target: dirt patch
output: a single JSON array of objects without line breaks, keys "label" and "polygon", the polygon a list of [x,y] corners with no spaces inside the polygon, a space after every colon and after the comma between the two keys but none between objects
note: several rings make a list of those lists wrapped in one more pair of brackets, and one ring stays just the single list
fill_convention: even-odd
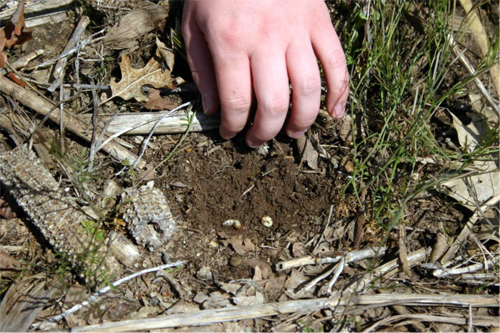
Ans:
[{"label": "dirt patch", "polygon": [[[290,257],[291,253],[286,244],[301,239],[306,240],[320,234],[328,218],[330,207],[346,205],[339,195],[343,185],[340,181],[336,184],[336,178],[324,171],[313,171],[305,167],[299,168],[300,159],[291,140],[280,141],[274,140],[268,147],[267,152],[263,150],[258,151],[247,148],[240,136],[234,141],[221,141],[217,135],[192,134],[191,140],[196,146],[184,149],[158,173],[165,175],[155,180],[157,186],[163,189],[169,199],[174,214],[183,224],[189,236],[181,239],[176,246],[170,247],[171,254],[177,258],[187,258],[198,267],[208,266],[215,270],[223,280],[227,280],[251,277],[251,271],[233,264],[228,271],[227,266],[235,253],[232,247],[220,247],[225,239],[239,237],[243,240],[248,239],[255,245],[242,257],[262,260],[271,264]],[[242,228],[236,228],[232,225],[223,225],[226,220],[239,220]],[[265,216],[270,216],[273,222],[271,227],[264,226],[261,219]]]}]

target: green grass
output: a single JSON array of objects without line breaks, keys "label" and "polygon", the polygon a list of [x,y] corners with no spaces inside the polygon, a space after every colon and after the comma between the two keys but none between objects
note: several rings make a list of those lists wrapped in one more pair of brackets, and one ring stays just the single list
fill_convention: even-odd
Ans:
[{"label": "green grass", "polygon": [[[498,131],[492,131],[489,137],[472,153],[456,152],[437,140],[433,128],[433,116],[446,100],[459,96],[474,78],[464,74],[461,79],[450,84],[448,79],[460,65],[451,49],[447,36],[452,32],[448,22],[454,11],[453,2],[443,1],[432,1],[423,3],[428,12],[410,10],[411,2],[398,0],[390,1],[377,0],[370,2],[369,13],[364,2],[357,2],[348,9],[340,7],[350,16],[339,19],[340,25],[338,29],[343,39],[351,74],[351,94],[349,111],[352,117],[353,136],[352,140],[354,172],[345,190],[352,189],[362,205],[360,193],[367,191],[371,207],[370,218],[380,227],[389,230],[402,221],[404,207],[418,192],[431,189],[442,180],[460,173],[465,166],[480,158],[491,158],[490,154],[497,151]],[[414,175],[420,166],[419,159],[431,156],[446,161],[460,161],[463,168],[453,169],[442,166],[440,172],[426,173],[417,180]],[[493,42],[491,53],[477,67],[477,75],[484,73],[491,65],[498,50],[498,39]],[[458,32],[453,37],[459,42],[465,34]]]}]

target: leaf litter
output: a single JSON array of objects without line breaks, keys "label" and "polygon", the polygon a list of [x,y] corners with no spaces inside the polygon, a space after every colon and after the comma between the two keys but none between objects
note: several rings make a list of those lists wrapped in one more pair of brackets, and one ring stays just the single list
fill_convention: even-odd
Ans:
[{"label": "leaf litter", "polygon": [[[433,265],[468,265],[461,261],[441,262],[464,224],[471,221],[472,236],[485,242],[480,244],[460,238],[459,248],[474,261],[482,262],[481,254],[499,248],[486,242],[498,243],[494,216],[484,220],[480,213],[491,214],[485,206],[494,206],[499,184],[490,182],[499,174],[490,162],[487,167],[491,172],[458,177],[442,184],[460,204],[446,207],[447,199],[434,195],[430,200],[419,196],[405,210],[405,220],[394,233],[385,234],[376,223],[370,201],[363,199],[363,214],[367,216],[364,234],[358,245],[363,248],[377,248],[383,238],[393,248],[388,254],[353,263],[338,262],[353,251],[353,229],[360,212],[355,190],[343,186],[353,177],[357,177],[351,142],[360,139],[364,120],[354,115],[339,122],[321,119],[298,144],[283,136],[269,143],[264,155],[248,150],[241,139],[222,143],[215,132],[191,133],[180,147],[174,146],[179,137],[172,135],[152,137],[145,155],[150,171],[174,150],[173,160],[152,174],[156,184],[165,192],[181,229],[168,243],[144,258],[139,265],[150,267],[175,259],[189,259],[189,264],[177,270],[146,275],[129,284],[118,287],[107,297],[103,297],[98,306],[92,306],[68,317],[66,324],[71,327],[130,319],[149,320],[176,313],[198,313],[202,310],[234,311],[244,307],[257,312],[267,304],[279,310],[271,315],[256,315],[253,319],[221,324],[205,322],[206,328],[214,330],[289,330],[334,329],[336,323],[344,322],[346,331],[369,328],[394,317],[392,311],[405,314],[406,307],[390,308],[397,295],[409,292],[398,283],[404,283],[423,298],[435,292],[444,297],[465,294],[470,298],[494,293],[496,279],[478,281],[487,287],[474,294],[468,288],[473,284],[450,279],[431,280],[438,288],[429,293],[429,280],[438,269],[419,264],[427,260],[414,261],[415,253],[433,243]],[[116,50],[127,49],[118,64],[122,78],[118,82],[110,72],[104,74],[111,87],[111,98],[121,97],[126,103],[117,99],[101,105],[104,112],[111,114],[125,108],[135,112],[172,108],[176,102],[161,95],[176,88],[184,80],[173,74],[175,53],[159,38],[165,16],[164,7],[149,11],[142,6],[160,6],[146,2],[130,10],[110,31],[104,41],[86,47],[85,51],[71,59],[86,67],[82,79],[89,80],[97,69],[90,55],[106,48]],[[373,269],[378,277],[387,274],[387,279],[372,279],[367,285],[382,297],[388,297],[384,308],[362,309],[351,302],[345,311],[360,314],[339,314],[336,304],[304,311],[303,302],[328,297],[332,300],[345,289],[360,299],[374,292],[351,287],[362,283],[357,278],[366,278]],[[487,133],[479,118],[466,125],[451,113],[450,124],[457,132],[455,143],[463,153],[472,153],[480,147]],[[20,210],[14,206],[2,207],[5,217],[0,222],[0,243],[10,257],[20,262],[31,257],[12,250],[14,242],[4,224]],[[82,194],[82,188],[90,189],[97,203],[105,181],[95,180],[77,188],[69,185],[68,192]],[[81,102],[64,104],[66,108],[89,112],[84,106],[94,102],[85,91],[76,94]],[[37,262],[43,261],[60,268],[60,264],[50,251],[44,253],[39,246],[29,254],[37,254]],[[38,315],[36,329],[49,324],[43,319],[60,310],[49,305],[41,315],[32,312],[30,322]],[[99,155],[97,160],[103,177],[114,178],[109,160]],[[87,298],[88,293],[82,291],[66,299],[64,309]],[[137,180],[131,175],[116,178],[122,188],[131,187]],[[107,218],[106,227],[128,237],[122,222],[113,224]],[[81,144],[69,140],[67,154],[79,154],[83,148]],[[243,222],[240,229],[224,227],[221,222],[235,218]],[[399,257],[405,262],[394,264],[397,269],[384,273],[378,270],[393,262]],[[275,267],[293,260],[300,262],[294,268],[280,271]],[[475,321],[487,318],[491,313],[472,309]],[[57,132],[50,125],[41,127],[44,136],[55,137]],[[272,216],[274,222],[271,228],[262,227],[262,216]],[[10,293],[24,286],[18,281],[10,280]],[[290,307],[299,307],[291,315],[279,306],[280,302]],[[132,32],[128,22],[148,22]],[[149,59],[141,69],[131,65],[138,59]],[[436,175],[430,164],[416,171]],[[332,294],[329,285],[334,279],[328,272],[338,273]],[[132,146],[143,141],[141,136],[128,140]],[[418,313],[422,308],[414,305],[408,306],[412,313]],[[402,322],[397,328],[411,329],[413,325]],[[112,203],[105,213],[113,216],[115,207]],[[46,326],[53,330],[62,328],[65,324]],[[454,308],[450,313],[471,315]],[[151,58],[151,48],[155,43],[157,53]],[[37,287],[52,286],[48,280]],[[190,81],[189,73],[178,74]],[[151,87],[148,95],[144,95],[144,87]],[[133,12],[140,20],[131,21]],[[472,221],[469,209],[478,220]],[[349,325],[348,321],[356,322],[361,326]],[[50,296],[54,290],[49,288],[46,294]],[[115,60],[119,54],[110,52]],[[431,327],[423,320],[424,328]],[[369,165],[375,170],[380,165]],[[188,320],[180,326],[192,323]]]}]

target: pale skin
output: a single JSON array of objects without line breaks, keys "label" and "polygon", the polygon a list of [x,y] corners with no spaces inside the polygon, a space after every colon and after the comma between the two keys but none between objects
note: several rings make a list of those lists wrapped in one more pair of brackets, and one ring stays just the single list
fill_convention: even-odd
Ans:
[{"label": "pale skin", "polygon": [[344,115],[349,92],[348,84],[349,79],[344,52],[332,24],[327,7],[323,0],[186,0],[184,9],[182,30],[187,49],[189,65],[195,82],[201,92],[204,111],[211,115],[221,108],[221,118],[220,135],[226,139],[231,139],[245,127],[249,118],[253,95],[257,100],[257,109],[254,120],[246,135],[246,142],[251,147],[256,148],[276,136],[285,123],[290,102],[289,83],[293,87],[291,113],[286,123],[286,133],[293,138],[298,138],[312,125],[319,111],[321,95],[321,81],[317,58],[321,62],[327,85],[326,107],[331,117],[338,118]]}]

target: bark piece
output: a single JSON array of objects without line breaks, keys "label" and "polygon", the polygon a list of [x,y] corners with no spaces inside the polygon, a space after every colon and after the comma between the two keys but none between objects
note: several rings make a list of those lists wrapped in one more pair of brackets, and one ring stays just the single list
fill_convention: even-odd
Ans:
[{"label": "bark piece", "polygon": [[112,49],[118,50],[125,49],[134,48],[138,46],[138,39],[155,28],[164,20],[168,17],[168,7],[152,3],[148,1],[143,1],[145,2],[139,3],[137,7],[121,18],[120,22],[116,25],[112,27],[106,36],[105,41],[106,46]]}]

